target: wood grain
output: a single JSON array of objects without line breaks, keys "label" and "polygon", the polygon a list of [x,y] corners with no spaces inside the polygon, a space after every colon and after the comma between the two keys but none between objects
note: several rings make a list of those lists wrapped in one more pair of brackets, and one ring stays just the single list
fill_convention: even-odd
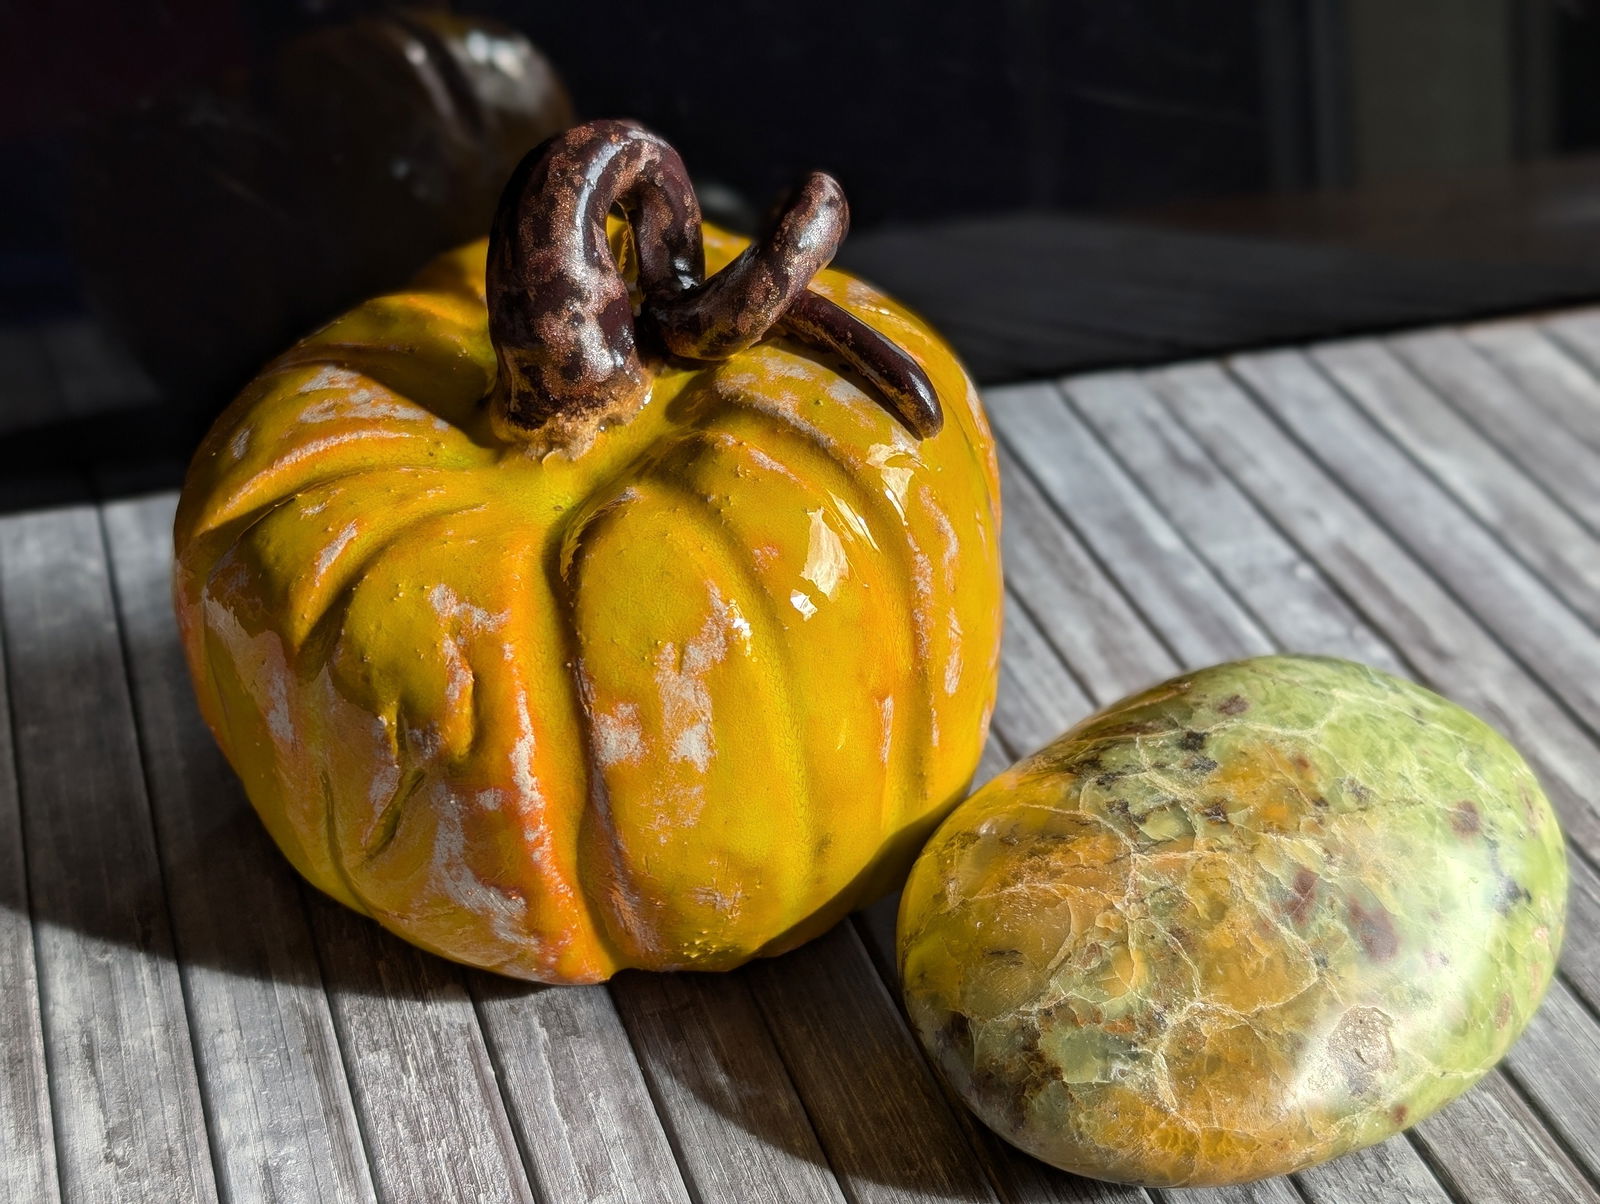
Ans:
[{"label": "wood grain", "polygon": [[765,1023],[749,991],[745,975],[655,975],[626,971],[612,980],[611,989],[685,1173],[701,1204],[739,1204],[755,1193],[778,1204],[845,1200]]},{"label": "wood grain", "polygon": [[[1502,546],[1500,556],[1514,558],[1590,625],[1600,622],[1600,541],[1575,515],[1479,429],[1464,418],[1422,374],[1409,366],[1413,360],[1464,396],[1463,377],[1471,381],[1470,356],[1444,354],[1431,340],[1410,343],[1407,359],[1383,345],[1368,341],[1313,349],[1310,357],[1387,438]],[[1453,366],[1448,372],[1441,367],[1441,359]],[[1596,479],[1587,473],[1576,480]]]},{"label": "wood grain", "polygon": [[63,1195],[72,1200],[120,1202],[141,1197],[186,1202],[214,1199],[216,1189],[189,1028],[135,736],[98,517],[92,505],[0,518],[0,622],[4,622],[23,819]]},{"label": "wood grain", "polygon": [[754,964],[746,971],[828,1159],[853,1201],[863,1204],[907,1204],[928,1198],[979,1202],[999,1199],[974,1159],[965,1134],[958,1124],[853,927],[847,922],[779,960]]},{"label": "wood grain", "polygon": [[0,1199],[48,1202],[60,1200],[45,1048],[40,1011],[39,987],[12,737],[12,718],[5,672],[5,632],[0,627]]},{"label": "wood grain", "polygon": [[[1468,1171],[1482,1187],[1495,1182],[1494,1164],[1507,1160],[1524,1165],[1535,1179],[1544,1176],[1554,1192],[1579,1193],[1571,1198],[1585,1198],[1581,1193],[1589,1188],[1581,1175],[1546,1133],[1523,1133],[1517,1125],[1505,1120],[1506,1109],[1527,1111],[1527,1103],[1498,1075],[1492,1075],[1478,1091],[1490,1096],[1491,1102],[1464,1107],[1458,1103],[1445,1110],[1419,1131],[1432,1163],[1472,1160]],[[1219,424],[1217,444],[1212,449],[1225,443],[1242,454],[1250,448],[1250,435],[1269,431],[1269,426],[1254,427],[1238,421]],[[1476,1126],[1492,1123],[1508,1145],[1493,1149],[1473,1142]],[[1167,513],[1188,518],[1201,511],[1187,497],[1172,496]],[[1173,492],[1170,473],[1147,479],[1153,487]],[[1270,593],[1259,597],[1263,613],[1278,613]],[[1255,447],[1257,458],[1272,459],[1278,449]],[[1193,415],[1193,408],[1183,409],[1183,397],[1174,397],[1173,408]],[[1378,661],[1403,669],[1391,652]],[[1203,383],[1217,389],[1227,385],[1208,376]],[[1226,552],[1212,558],[1222,569],[1226,564]],[[1334,647],[1318,649],[1349,655],[1351,650]],[[1182,372],[1171,375],[1192,383],[1192,374]],[[1124,388],[1121,409],[1126,411],[1129,390]],[[1271,535],[1266,530],[1255,533],[1256,542]],[[1300,477],[1303,488],[1314,477]],[[1543,1084],[1531,1088],[1539,1093]]]},{"label": "wood grain", "polygon": [[507,981],[486,973],[471,973],[468,982],[515,1128],[544,1200],[579,1200],[608,1204],[687,1204],[689,1196],[627,1036],[605,987],[545,988]]},{"label": "wood grain", "polygon": [[[1516,395],[1511,405],[1528,419],[1526,426],[1550,431],[1558,438],[1577,441],[1591,453],[1600,453],[1600,380],[1572,345],[1583,346],[1588,341],[1583,333],[1596,310],[1541,324],[1518,319],[1478,325],[1461,332],[1466,341],[1484,356],[1514,385]],[[1570,343],[1562,337],[1563,329],[1573,336]]]},{"label": "wood grain", "polygon": [[304,887],[338,1035],[378,1193],[383,1201],[447,1200],[473,1204],[531,1204],[535,1198],[477,1016],[460,968],[399,941],[368,919]]},{"label": "wood grain", "polygon": [[[1572,840],[1588,850],[1600,849],[1600,816],[1588,785],[1594,773],[1595,749],[1589,733],[1533,678],[1494,633],[1313,461],[1219,366],[1195,365],[1152,373],[1147,379],[1166,404],[1167,421],[1180,423],[1281,534],[1313,561],[1357,611],[1395,647],[1405,649],[1405,661],[1424,680],[1488,720],[1524,750],[1539,772]],[[1159,487],[1157,478],[1146,478],[1152,489]]]},{"label": "wood grain", "polygon": [[1534,329],[1522,324],[1514,332],[1521,337],[1468,339],[1453,331],[1436,331],[1392,339],[1386,345],[1421,378],[1441,401],[1453,407],[1540,489],[1566,507],[1591,534],[1600,533],[1600,492],[1585,484],[1600,478],[1600,450],[1573,436],[1559,417],[1567,390],[1581,380],[1595,396],[1588,401],[1600,412],[1600,386]]},{"label": "wood grain", "polygon": [[1366,419],[1308,358],[1293,351],[1240,357],[1232,365],[1239,378],[1259,397],[1270,398],[1270,413],[1370,512],[1383,515],[1384,530],[1394,536],[1580,718],[1600,716],[1600,644],[1592,627],[1556,599],[1550,587],[1506,551],[1505,546],[1428,475],[1416,471],[1407,456]]}]

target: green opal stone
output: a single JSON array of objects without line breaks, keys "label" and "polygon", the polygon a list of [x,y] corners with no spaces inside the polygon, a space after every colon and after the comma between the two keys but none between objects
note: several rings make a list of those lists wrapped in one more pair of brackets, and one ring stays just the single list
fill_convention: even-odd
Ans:
[{"label": "green opal stone", "polygon": [[1069,1172],[1156,1186],[1234,1183],[1285,1172],[1379,1141],[1420,1120],[1469,1087],[1497,1062],[1531,1017],[1551,978],[1563,932],[1567,875],[1561,830],[1532,772],[1505,739],[1467,711],[1414,684],[1357,663],[1286,655],[1245,660],[1184,675],[1112,705],[980,789],[938,830],[913,869],[900,910],[899,951],[907,1009],[922,1042],[955,1090],[989,1126],[1026,1151]]}]

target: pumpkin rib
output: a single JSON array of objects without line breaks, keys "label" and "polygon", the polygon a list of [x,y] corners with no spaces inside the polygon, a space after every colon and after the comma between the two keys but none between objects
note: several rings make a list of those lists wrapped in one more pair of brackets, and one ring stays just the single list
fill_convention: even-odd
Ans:
[{"label": "pumpkin rib", "polygon": [[[835,511],[846,506],[836,490],[823,484],[722,424],[710,421],[684,433],[695,442],[673,450],[690,461],[689,475],[705,471],[704,466],[724,455],[755,473],[776,473],[810,496],[812,504],[802,507],[807,513]],[[860,515],[855,516],[862,527],[841,519],[848,538],[861,541],[860,554],[849,558],[850,576],[868,573],[884,591],[893,591],[902,576],[886,569],[871,570],[872,558],[883,551]],[[882,762],[882,780],[875,794],[877,842],[887,839],[897,827],[904,804],[892,796],[893,769],[886,757]],[[807,725],[795,717],[803,712],[790,708],[790,725],[806,764],[806,798],[823,798],[818,783],[832,776],[819,764],[812,763],[820,753],[816,741],[808,738]],[[778,596],[771,592],[771,586],[759,577],[752,557],[747,550],[743,556],[730,556],[746,570],[751,584],[763,600],[774,631],[789,627]],[[752,534],[739,528],[735,517],[740,508],[730,500],[728,516],[717,511],[715,527],[720,538],[732,548],[759,546],[753,536],[740,544],[736,536]],[[914,688],[903,669],[893,675],[886,697],[891,718],[897,708],[903,714],[915,703]],[[787,643],[779,650],[785,661],[784,681],[798,681],[806,676],[795,663]],[[909,620],[909,598],[895,610],[903,621],[890,625],[901,631]],[[714,500],[704,491],[713,489],[715,482],[702,482],[699,496],[705,506],[714,507]],[[697,445],[706,449],[704,456],[693,457],[691,447]],[[830,484],[849,490],[848,477]],[[829,459],[828,464],[837,470],[837,462]],[[753,509],[742,512],[753,516],[758,513]],[[897,742],[890,740],[890,753]]]},{"label": "pumpkin rib", "polygon": [[815,780],[818,776],[808,757],[812,743],[804,739],[805,732],[789,686],[794,680],[793,652],[790,643],[775,636],[786,626],[776,600],[756,575],[752,556],[736,541],[725,517],[718,511],[713,500],[698,490],[688,488],[683,481],[664,476],[659,462],[648,479],[696,505],[703,517],[700,523],[723,547],[728,562],[741,572],[748,595],[759,602],[769,631],[776,634],[769,640],[780,663],[779,672],[766,675],[772,684],[768,699],[769,705],[781,706],[782,714],[775,726],[791,735],[785,746],[791,753],[791,793],[802,809],[794,818],[802,819],[814,842],[822,837]]},{"label": "pumpkin rib", "polygon": [[[583,743],[585,754],[572,769],[582,783],[569,792],[577,804],[567,810],[568,821],[559,827],[570,870],[569,896],[582,910],[585,940],[594,947],[594,955],[607,969],[603,977],[628,964],[582,874],[587,827],[592,811],[592,799],[596,779],[587,750],[590,742],[589,719],[576,675],[578,652],[576,634],[564,590],[560,588],[563,538],[549,540],[544,548],[529,546],[523,554],[542,593],[533,603],[540,613],[559,615],[562,620],[552,623],[560,654],[556,659],[562,670],[553,677],[561,683],[559,694],[565,713],[557,720],[545,712],[541,739],[549,737],[554,722],[560,722],[569,736]],[[563,533],[572,526],[570,516],[562,525]]]},{"label": "pumpkin rib", "polygon": [[[631,951],[630,963],[664,969],[675,967],[650,951],[679,943],[663,937],[695,910],[693,903],[680,900],[676,906],[648,888],[656,873],[650,867],[659,852],[649,833],[670,822],[665,805],[684,806],[671,766],[679,759],[660,760],[685,734],[662,727],[658,748],[618,746],[621,757],[610,756],[602,745],[615,740],[605,736],[609,698],[620,708],[644,707],[640,730],[653,730],[653,706],[660,704],[662,725],[671,723],[673,702],[659,676],[659,666],[647,687],[637,687],[637,670],[618,678],[603,671],[605,659],[596,660],[586,617],[592,591],[639,555],[649,557],[650,549],[634,528],[652,523],[662,509],[689,504],[702,514],[689,528],[680,509],[674,516],[675,529],[708,532],[717,539],[715,514],[708,515],[702,498],[675,482],[648,475],[631,482],[623,493],[596,506],[586,522],[567,536],[563,560],[567,629],[575,634],[578,650],[573,663],[588,720],[585,730],[590,806],[585,813],[587,848],[598,850],[605,867],[607,901],[624,903],[601,911],[616,944]],[[692,837],[703,856],[744,857],[737,846],[715,847],[713,829],[744,813],[738,799],[728,795],[726,785],[712,780],[703,782],[693,825],[672,840],[675,846]],[[758,714],[765,731],[782,678],[753,666],[745,671],[766,680],[760,707],[743,711],[737,728],[728,728],[724,708],[714,706],[704,715],[706,747],[700,755],[715,757],[724,737],[751,727]],[[780,862],[770,862],[767,889],[750,901],[771,911],[793,905],[795,890],[774,885]],[[786,782],[787,812],[797,818],[805,814],[804,795],[793,774],[771,778],[769,783]],[[684,632],[668,644],[687,662],[699,637]],[[628,767],[641,755],[646,766],[662,765],[663,773],[647,772],[639,779]],[[652,813],[643,791],[661,791],[663,808]],[[713,968],[703,959],[719,955],[712,951],[699,953],[681,965]],[[726,580],[710,588],[719,599],[726,597]],[[629,693],[629,680],[642,692]],[[700,839],[713,842],[702,849]]]},{"label": "pumpkin rib", "polygon": [[[851,469],[871,465],[865,456],[855,465],[841,452],[841,444],[796,414],[741,392],[735,396],[719,393],[728,405],[721,421],[725,423],[736,414],[740,422],[753,422],[757,416],[775,422],[795,440],[797,449],[815,456],[816,462],[834,478],[831,487],[853,495],[870,533],[875,524],[880,531],[871,540],[881,551],[894,550],[900,572],[891,575],[901,594],[902,610],[910,625],[912,642],[908,659],[916,676],[915,707],[910,710],[917,725],[912,738],[902,742],[903,770],[899,780],[911,783],[892,812],[884,811],[885,828],[897,831],[905,826],[914,800],[927,800],[930,782],[923,763],[934,746],[931,682],[925,653],[928,623],[919,606],[913,584],[918,550],[904,512],[884,494],[868,489]],[[776,460],[769,442],[759,450]]]},{"label": "pumpkin rib", "polygon": [[[314,468],[312,474],[287,484],[274,480],[269,484],[261,484],[267,473],[250,474],[247,485],[229,497],[224,505],[195,520],[189,531],[189,538],[199,538],[240,519],[247,519],[263,505],[274,505],[273,501],[257,500],[262,495],[279,500],[292,497],[305,489],[318,487],[345,477],[369,475],[373,470],[373,463],[358,461],[354,467],[340,467],[331,472]],[[350,431],[333,439],[325,440],[311,451],[326,452],[334,448],[352,453],[358,453],[367,444],[368,431]],[[423,461],[412,465],[394,464],[384,466],[472,470],[476,465],[436,465]],[[387,440],[409,440],[413,437],[408,432],[378,436]],[[309,457],[311,453],[302,449],[290,463],[291,468]]]},{"label": "pumpkin rib", "polygon": [[[415,524],[457,517],[486,509],[489,500],[482,498],[465,504],[445,491],[430,494],[418,493],[383,508],[374,520],[375,529],[344,533],[359,520],[351,519],[324,549],[313,566],[319,573],[305,592],[284,636],[286,645],[300,659],[303,649],[316,644],[317,629],[341,596],[406,535],[406,528]],[[293,599],[306,573],[303,569],[290,582],[288,599]],[[323,486],[292,495],[291,502],[302,502],[310,495],[325,492]],[[431,470],[406,467],[385,471],[400,474],[423,473]],[[237,543],[244,543],[259,526],[242,533]],[[337,549],[324,565],[321,561],[329,547]],[[270,517],[281,515],[287,507],[278,507]]]},{"label": "pumpkin rib", "polygon": [[[463,784],[457,780],[453,765],[470,763],[479,758],[483,742],[489,735],[490,725],[475,714],[463,722],[459,713],[453,726],[463,729],[463,734],[419,762],[414,742],[400,738],[399,732],[432,729],[446,708],[442,696],[410,702],[403,696],[371,695],[344,687],[340,693],[356,707],[375,713],[394,707],[398,759],[426,775],[440,789],[448,789],[452,796],[465,799]],[[406,572],[394,559],[396,546],[410,545],[417,550],[413,558],[423,560],[444,535],[441,526],[471,515],[480,507],[439,515],[401,531],[395,543],[382,549],[379,556],[395,565],[392,572]],[[527,860],[518,858],[517,888],[526,898],[537,899],[552,889],[576,894],[571,858],[562,856],[541,875]],[[505,662],[501,650],[517,646],[507,642],[506,635],[469,634],[462,641],[460,656],[475,681],[481,670],[473,663],[486,655],[493,667]],[[518,533],[499,545],[495,556],[502,565],[513,563],[525,555],[528,539]],[[351,606],[357,598],[348,592],[332,616],[342,626],[351,622]],[[358,881],[375,870],[370,857],[357,864],[344,864],[345,871]],[[442,573],[439,579],[445,588],[464,600],[472,592]],[[483,538],[479,523],[452,532],[459,539]],[[506,747],[514,759],[518,754],[514,740],[503,730],[495,742]],[[524,677],[537,671],[525,662],[517,668],[504,670]],[[488,609],[495,604],[489,599],[477,594],[477,603]],[[370,569],[363,572],[357,583],[374,582]],[[438,587],[418,586],[418,595],[427,596]],[[350,799],[343,810],[348,817],[356,801]],[[515,591],[505,596],[515,604],[521,595]],[[470,865],[463,865],[462,871],[481,877]],[[370,892],[361,889],[362,898],[370,901]],[[513,622],[516,612],[510,612],[504,621]],[[333,662],[337,681],[339,661]]]}]

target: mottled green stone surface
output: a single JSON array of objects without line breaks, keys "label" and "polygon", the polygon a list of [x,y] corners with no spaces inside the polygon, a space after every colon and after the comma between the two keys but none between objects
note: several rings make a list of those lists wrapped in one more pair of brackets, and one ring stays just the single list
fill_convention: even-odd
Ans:
[{"label": "mottled green stone surface", "polygon": [[1498,1060],[1529,1019],[1552,975],[1563,929],[1567,874],[1560,828],[1530,769],[1506,741],[1476,717],[1416,685],[1360,665],[1320,657],[1262,657],[1187,674],[1113,705],[990,783],[955,812],[924,850],[905,891],[898,936],[907,1007],[922,1040],[951,1084],[987,1124],[1028,1152],[1078,1174],[1155,1185],[1230,1183],[1283,1172],[1389,1137],[1464,1091]]}]

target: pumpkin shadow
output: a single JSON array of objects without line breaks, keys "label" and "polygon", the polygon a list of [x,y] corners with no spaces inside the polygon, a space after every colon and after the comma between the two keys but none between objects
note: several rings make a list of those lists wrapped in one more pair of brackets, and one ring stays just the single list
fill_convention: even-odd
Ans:
[{"label": "pumpkin shadow", "polygon": [[[1031,1199],[1102,1204],[1148,1204],[1140,1189],[1084,1179],[1039,1162],[1007,1144],[968,1113],[935,1075],[907,1026],[892,971],[894,899],[888,899],[846,919],[821,937],[789,953],[722,974],[621,973],[609,984],[655,1097],[673,1111],[672,1099],[686,1094],[716,1118],[675,1134],[675,1147],[712,1168],[753,1157],[730,1126],[768,1147],[744,1173],[786,1183],[801,1199],[836,1200],[835,1179],[846,1198],[858,1198],[868,1183],[932,1200]],[[714,1149],[718,1141],[734,1142],[734,1151]],[[713,1148],[684,1149],[691,1142]]]}]

